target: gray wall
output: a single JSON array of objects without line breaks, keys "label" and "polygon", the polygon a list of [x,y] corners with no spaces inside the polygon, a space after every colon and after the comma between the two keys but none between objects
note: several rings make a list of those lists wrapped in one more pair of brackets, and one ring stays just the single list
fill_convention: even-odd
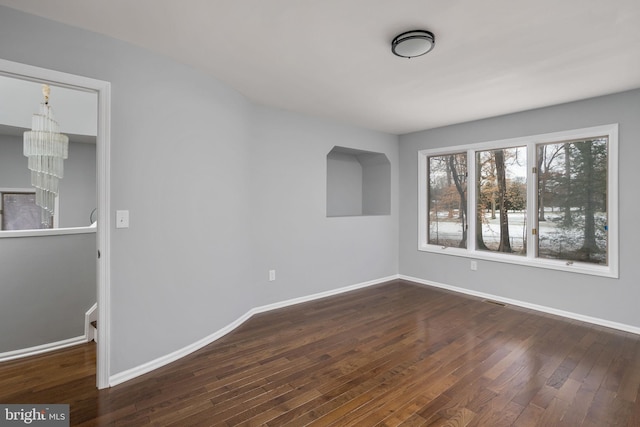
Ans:
[{"label": "gray wall", "polygon": [[[51,343],[84,335],[84,314],[96,301],[96,262],[95,258],[96,238],[94,233],[77,235],[9,238],[0,238],[0,353]],[[89,214],[96,204],[95,145],[79,143],[70,143],[70,159],[65,162],[65,176],[60,187],[60,227],[89,226]],[[26,158],[22,153],[22,138],[16,136],[0,135],[0,188],[30,188],[30,178]]]},{"label": "gray wall", "polygon": [[37,346],[80,336],[84,334],[84,314],[96,302],[96,290],[95,233],[58,236],[11,238],[0,238],[0,335],[0,353]]},{"label": "gray wall", "polygon": [[384,154],[360,154],[358,158],[363,167],[363,175],[362,179],[363,185],[363,210],[364,214],[384,215],[390,214],[390,208],[391,192],[389,176],[390,176],[390,163]]},{"label": "gray wall", "polygon": [[[398,163],[397,137],[263,107],[255,107],[252,123],[251,177],[252,249],[254,256],[253,281],[258,286],[253,290],[262,296],[261,304],[302,296],[392,275],[397,274],[397,231],[398,211],[396,202],[392,207],[392,214],[387,216],[326,217],[327,155],[335,145],[362,150],[385,153],[392,164],[391,182],[393,200],[397,201]],[[267,282],[269,269],[275,269],[277,281]]]},{"label": "gray wall", "polygon": [[[344,218],[326,218],[326,155],[335,143],[387,153],[392,165],[393,200],[397,200],[397,137],[373,132],[252,105],[235,91],[200,72],[122,42],[0,7],[0,58],[109,81],[112,85],[111,168],[112,209],[130,209],[130,229],[112,229],[111,318],[112,328],[111,367],[113,375],[177,350],[226,326],[253,307],[391,275],[397,273],[397,206],[394,202],[391,216]],[[267,269],[277,269],[277,281],[267,283]]]},{"label": "gray wall", "polygon": [[17,136],[5,135],[0,134],[0,188],[27,188],[31,187],[30,180],[30,174],[27,165],[27,159],[23,154],[23,149],[22,138]]},{"label": "gray wall", "polygon": [[[640,199],[637,188],[637,160],[640,156],[640,90],[598,98],[405,135],[400,137],[400,273],[405,275],[576,313],[634,326],[640,328],[640,293],[637,243],[640,239],[635,214],[640,211]],[[479,260],[478,271],[470,271],[468,258],[422,252],[418,252],[417,217],[417,152],[422,149],[444,147],[602,125],[619,122],[619,179],[620,279],[613,279]]]},{"label": "gray wall", "polygon": [[361,215],[363,210],[363,174],[362,165],[354,155],[341,152],[332,151],[327,156],[327,216],[336,216]]},{"label": "gray wall", "polygon": [[[94,144],[70,142],[69,147],[69,158],[64,161],[64,177],[60,182],[59,227],[78,227],[90,225],[89,218],[92,211],[96,206],[96,153]],[[0,135],[0,188],[31,188],[30,175],[27,165],[27,159],[23,154],[22,138],[18,136],[6,135]]]}]

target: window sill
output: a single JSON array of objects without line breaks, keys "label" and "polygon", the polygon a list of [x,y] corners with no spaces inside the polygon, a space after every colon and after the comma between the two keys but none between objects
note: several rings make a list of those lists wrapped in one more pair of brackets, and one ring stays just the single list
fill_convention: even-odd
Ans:
[{"label": "window sill", "polygon": [[619,278],[617,270],[612,266],[603,266],[577,262],[569,263],[566,261],[536,258],[531,258],[521,255],[510,255],[490,252],[476,251],[452,247],[445,247],[434,245],[420,245],[418,251],[469,258],[473,259],[521,265],[525,266],[555,270],[574,273],[591,275],[612,278]]},{"label": "window sill", "polygon": [[0,231],[0,238],[34,237],[62,235],[83,234],[87,234],[96,233],[96,225],[91,225],[93,226],[65,228],[48,229],[30,230],[6,230]]}]

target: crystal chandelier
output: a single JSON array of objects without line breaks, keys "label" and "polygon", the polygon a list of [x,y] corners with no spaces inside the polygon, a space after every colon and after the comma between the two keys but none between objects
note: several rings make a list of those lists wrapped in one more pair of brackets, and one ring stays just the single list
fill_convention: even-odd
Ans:
[{"label": "crystal chandelier", "polygon": [[49,102],[50,89],[48,85],[42,85],[42,92],[45,100],[40,104],[40,112],[32,116],[32,130],[24,132],[24,154],[28,159],[28,167],[31,171],[31,183],[36,189],[36,204],[41,207],[41,219],[43,224],[48,227],[55,210],[55,202],[59,192],[59,180],[63,178],[63,160],[68,158],[68,136],[59,133],[59,126],[53,115]]}]

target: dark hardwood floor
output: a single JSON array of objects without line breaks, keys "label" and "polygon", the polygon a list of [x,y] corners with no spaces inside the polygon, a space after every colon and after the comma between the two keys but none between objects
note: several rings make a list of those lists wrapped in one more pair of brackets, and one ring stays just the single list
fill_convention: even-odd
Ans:
[{"label": "dark hardwood floor", "polygon": [[41,356],[0,364],[0,403],[70,403],[72,425],[144,425],[177,426],[210,425],[419,426],[640,426],[640,336],[543,314],[515,307],[504,307],[470,297],[397,281],[255,316],[237,330],[186,358],[119,386],[100,391],[95,389],[95,345],[88,344]]}]

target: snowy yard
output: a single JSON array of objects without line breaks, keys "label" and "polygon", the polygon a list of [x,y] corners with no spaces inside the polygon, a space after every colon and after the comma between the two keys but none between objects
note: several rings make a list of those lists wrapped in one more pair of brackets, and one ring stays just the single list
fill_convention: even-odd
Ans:
[{"label": "snowy yard", "polygon": [[[546,221],[539,221],[539,256],[549,258],[574,259],[570,256],[582,247],[584,239],[583,225],[584,217],[579,211],[573,212],[574,227],[564,227],[562,223],[563,214],[558,211],[554,212],[550,209],[544,213]],[[457,217],[457,211],[453,218],[449,218],[448,211],[438,212],[437,221],[433,211],[430,220],[430,243],[435,244],[453,246],[457,246],[462,237],[462,225]],[[525,254],[527,233],[525,212],[508,212],[510,245],[513,251],[518,254]],[[496,218],[492,219],[490,213],[485,212],[483,217],[482,234],[485,245],[491,250],[497,250],[500,242],[500,234],[499,213],[496,211]],[[602,251],[594,261],[606,262],[606,213],[598,213],[596,219],[596,239],[598,246]]]}]

